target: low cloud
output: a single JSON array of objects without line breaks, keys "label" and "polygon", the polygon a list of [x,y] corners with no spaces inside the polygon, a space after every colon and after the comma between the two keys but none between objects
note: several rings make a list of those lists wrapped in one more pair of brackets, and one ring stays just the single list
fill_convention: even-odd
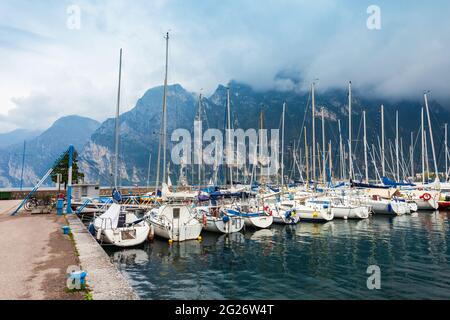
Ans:
[{"label": "low cloud", "polygon": [[67,8],[73,1],[60,1],[56,3],[4,1],[0,4],[0,61],[2,72],[0,79],[0,132],[18,127],[44,128],[61,115],[78,114],[102,120],[114,114],[117,85],[118,48],[124,47],[122,112],[130,109],[141,95],[150,87],[162,84],[164,73],[164,32],[171,30],[169,81],[180,83],[189,90],[211,93],[219,83],[226,83],[231,79],[245,82],[258,89],[305,90],[314,79],[320,79],[317,89],[344,88],[350,79],[364,94],[387,98],[406,98],[420,96],[424,89],[432,90],[434,98],[449,101],[450,65],[450,23],[446,15],[450,10],[450,3],[442,0],[425,3],[379,0],[382,21],[381,30],[371,31],[366,28],[367,8],[373,1],[343,1],[268,0],[258,3],[248,0],[220,2],[190,1],[76,1],[81,9],[81,30],[66,29]]}]

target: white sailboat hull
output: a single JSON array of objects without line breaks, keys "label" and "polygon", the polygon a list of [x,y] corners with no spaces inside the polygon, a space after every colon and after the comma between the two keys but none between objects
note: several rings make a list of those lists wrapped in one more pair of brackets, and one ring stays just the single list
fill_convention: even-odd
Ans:
[{"label": "white sailboat hull", "polygon": [[150,220],[154,228],[156,236],[177,242],[180,242],[190,240],[194,240],[198,239],[201,233],[202,229],[202,225],[196,220],[198,223],[187,225],[170,227],[169,225],[165,225],[157,221]]},{"label": "white sailboat hull", "polygon": [[244,225],[244,219],[239,217],[229,217],[229,220],[225,222],[223,218],[218,218],[211,216],[206,216],[206,224],[203,225],[203,229],[210,232],[227,234],[239,232],[243,229]]},{"label": "white sailboat hull", "polygon": [[172,241],[179,242],[198,239],[202,230],[202,225],[196,218],[195,214],[190,211],[188,207],[180,205],[168,205],[151,211],[147,218],[154,228],[155,235]]},{"label": "white sailboat hull", "polygon": [[97,229],[97,239],[103,243],[113,245],[119,247],[130,247],[139,245],[143,243],[147,238],[150,230],[150,226],[146,223],[142,224],[144,225],[139,226],[122,228],[110,229]]},{"label": "white sailboat hull", "polygon": [[405,202],[401,202],[386,200],[380,200],[382,201],[374,200],[368,200],[366,204],[370,206],[371,207],[374,214],[395,215],[402,215],[410,212],[409,206]]},{"label": "white sailboat hull", "polygon": [[265,215],[260,215],[262,216],[249,217],[245,217],[244,220],[245,226],[250,228],[265,229],[269,228],[273,223],[274,221],[273,216]]},{"label": "white sailboat hull", "polygon": [[437,210],[439,207],[438,201],[434,198],[432,198],[428,201],[423,199],[416,199],[415,201],[417,205],[417,209],[420,210]]},{"label": "white sailboat hull", "polygon": [[272,215],[273,217],[273,223],[280,224],[282,224],[293,225],[298,223],[300,219],[300,217],[298,214],[292,215],[289,217],[286,216],[286,211],[278,211],[280,212],[273,211]]},{"label": "white sailboat hull", "polygon": [[329,221],[333,220],[334,216],[332,210],[316,208],[302,207],[296,209],[301,221],[303,220],[310,221]]},{"label": "white sailboat hull", "polygon": [[369,208],[365,206],[359,206],[355,207],[351,206],[335,206],[333,205],[331,209],[331,210],[333,214],[334,218],[341,219],[365,219],[369,218]]},{"label": "white sailboat hull", "polygon": [[418,210],[418,206],[416,202],[414,201],[407,201],[408,206],[410,210],[410,213],[417,212]]}]

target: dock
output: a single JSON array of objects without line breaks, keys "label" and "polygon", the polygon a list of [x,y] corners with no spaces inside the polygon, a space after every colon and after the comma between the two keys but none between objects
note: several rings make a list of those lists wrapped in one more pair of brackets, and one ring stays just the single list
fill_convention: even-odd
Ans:
[{"label": "dock", "polygon": [[85,226],[76,215],[68,215],[67,218],[78,251],[80,263],[83,268],[88,274],[88,285],[90,289],[94,300],[137,300],[138,296],[133,290],[127,279],[123,276],[111,262],[109,257],[98,243],[88,231]]},{"label": "dock", "polygon": [[[73,292],[67,289],[67,270],[69,266],[80,266],[82,270],[87,271],[87,283],[89,292],[94,300],[120,300],[139,299],[127,279],[115,267],[104,250],[89,233],[76,215],[59,216],[55,214],[43,214],[33,215],[23,210],[16,216],[9,216],[18,206],[21,201],[11,200],[0,202],[0,258],[2,262],[0,266],[0,300],[82,300],[86,298],[86,291]],[[70,225],[73,237],[63,234],[62,229],[63,225]]]}]

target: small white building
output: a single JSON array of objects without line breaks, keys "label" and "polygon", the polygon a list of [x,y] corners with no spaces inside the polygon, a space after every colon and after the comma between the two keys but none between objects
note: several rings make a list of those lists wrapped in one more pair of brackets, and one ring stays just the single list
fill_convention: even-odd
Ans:
[{"label": "small white building", "polygon": [[72,193],[73,201],[78,202],[83,202],[88,198],[94,198],[99,197],[100,193],[100,188],[99,184],[77,184],[73,185]]}]

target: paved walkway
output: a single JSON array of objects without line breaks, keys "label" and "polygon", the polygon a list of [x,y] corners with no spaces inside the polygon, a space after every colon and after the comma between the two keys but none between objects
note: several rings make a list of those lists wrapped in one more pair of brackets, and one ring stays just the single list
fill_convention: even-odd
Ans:
[{"label": "paved walkway", "polygon": [[21,201],[0,201],[0,299],[83,299],[83,293],[67,293],[66,288],[66,271],[68,266],[80,264],[76,256],[73,245],[68,236],[64,236],[61,231],[61,226],[67,223],[64,217],[59,217],[55,215],[33,215],[23,212],[13,217],[9,215],[19,205]]}]

